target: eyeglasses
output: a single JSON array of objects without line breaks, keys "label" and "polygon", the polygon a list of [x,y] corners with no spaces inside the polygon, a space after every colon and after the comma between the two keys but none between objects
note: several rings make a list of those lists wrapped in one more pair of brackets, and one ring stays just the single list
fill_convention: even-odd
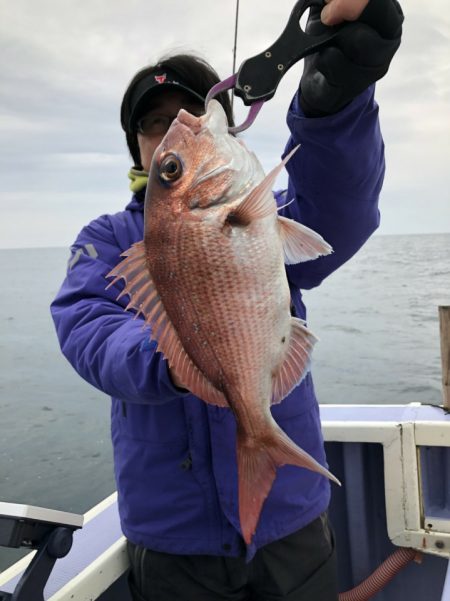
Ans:
[{"label": "eyeglasses", "polygon": [[137,131],[145,136],[149,136],[164,135],[168,130],[172,122],[176,118],[173,116],[155,114],[153,115],[149,115],[144,117],[137,122]]},{"label": "eyeglasses", "polygon": [[[168,130],[171,124],[176,117],[177,116],[172,116],[157,114],[151,114],[140,119],[137,123],[137,132],[145,136],[157,136],[164,135]],[[204,114],[204,111],[192,111],[192,114],[198,117]]]}]

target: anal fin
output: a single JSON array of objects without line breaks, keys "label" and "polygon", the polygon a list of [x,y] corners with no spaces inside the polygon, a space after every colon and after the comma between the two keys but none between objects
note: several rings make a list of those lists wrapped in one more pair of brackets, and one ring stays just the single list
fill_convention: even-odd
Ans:
[{"label": "anal fin", "polygon": [[302,380],[305,376],[309,368],[311,354],[317,339],[305,325],[304,321],[293,316],[291,319],[291,330],[289,342],[284,362],[283,362],[273,380],[272,397],[272,404],[278,403],[294,389]]}]

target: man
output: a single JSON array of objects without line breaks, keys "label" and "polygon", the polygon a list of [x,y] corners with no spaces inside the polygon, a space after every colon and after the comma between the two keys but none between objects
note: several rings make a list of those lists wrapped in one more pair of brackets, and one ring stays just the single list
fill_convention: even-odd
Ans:
[{"label": "man", "polygon": [[[250,600],[331,601],[337,599],[334,542],[325,516],[331,494],[328,481],[316,473],[290,466],[280,469],[263,509],[253,541],[246,547],[241,536],[237,504],[234,418],[229,410],[210,406],[183,389],[173,379],[161,354],[156,352],[141,321],[125,310],[126,298],[116,302],[117,290],[106,290],[106,274],[119,262],[121,253],[143,237],[143,203],[148,172],[154,152],[181,107],[197,115],[204,111],[204,97],[218,78],[209,65],[191,56],[175,56],[140,71],[132,80],[122,102],[121,119],[135,167],[130,172],[134,196],[124,212],[97,218],[81,231],[75,243],[67,276],[51,308],[63,352],[82,377],[112,397],[112,437],[122,530],[129,541],[130,585],[134,599],[150,601]],[[378,225],[378,198],[384,174],[383,145],[372,83],[384,75],[401,39],[402,12],[394,0],[329,0],[321,16],[327,25],[357,19],[348,35],[306,61],[299,92],[294,96],[287,118],[291,133],[285,152],[301,142],[301,148],[288,163],[289,183],[287,192],[276,193],[278,201],[294,199],[282,212],[319,232],[334,248],[333,255],[287,268],[295,315],[306,318],[300,290],[316,286],[359,249]],[[319,411],[310,373],[298,387],[271,411],[275,419],[294,441],[321,463],[326,463],[320,427]],[[314,34],[322,29],[320,8],[313,8],[307,28]],[[231,110],[227,96],[218,97],[232,123]],[[87,244],[96,252],[84,253]]]}]

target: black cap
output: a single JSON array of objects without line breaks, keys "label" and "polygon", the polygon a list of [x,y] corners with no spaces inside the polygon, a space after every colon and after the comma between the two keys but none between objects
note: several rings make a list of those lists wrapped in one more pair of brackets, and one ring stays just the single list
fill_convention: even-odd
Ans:
[{"label": "black cap", "polygon": [[124,119],[122,124],[125,130],[131,132],[136,129],[137,120],[141,117],[144,112],[149,99],[156,91],[166,88],[178,89],[188,93],[204,104],[205,98],[184,83],[180,77],[174,72],[169,69],[160,69],[152,72],[141,79],[136,85],[129,97],[129,103],[126,111],[129,115],[123,115]]}]

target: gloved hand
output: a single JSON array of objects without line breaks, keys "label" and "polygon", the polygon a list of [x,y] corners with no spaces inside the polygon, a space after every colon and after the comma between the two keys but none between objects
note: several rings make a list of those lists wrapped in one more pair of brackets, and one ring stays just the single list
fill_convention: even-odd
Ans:
[{"label": "gloved hand", "polygon": [[[333,44],[312,55],[305,58],[304,69],[300,84],[300,104],[307,117],[319,117],[336,113],[350,102],[370,85],[384,76],[388,70],[391,61],[400,44],[402,31],[403,13],[397,0],[370,0],[356,21],[346,24],[346,33],[336,37]],[[326,31],[325,26],[321,21],[321,12],[323,7],[311,7],[305,32],[318,35]],[[341,21],[329,9],[333,8],[330,2],[325,12],[329,10],[330,25]],[[352,0],[347,0],[347,5],[351,5]],[[347,18],[352,19],[350,11]]]}]

